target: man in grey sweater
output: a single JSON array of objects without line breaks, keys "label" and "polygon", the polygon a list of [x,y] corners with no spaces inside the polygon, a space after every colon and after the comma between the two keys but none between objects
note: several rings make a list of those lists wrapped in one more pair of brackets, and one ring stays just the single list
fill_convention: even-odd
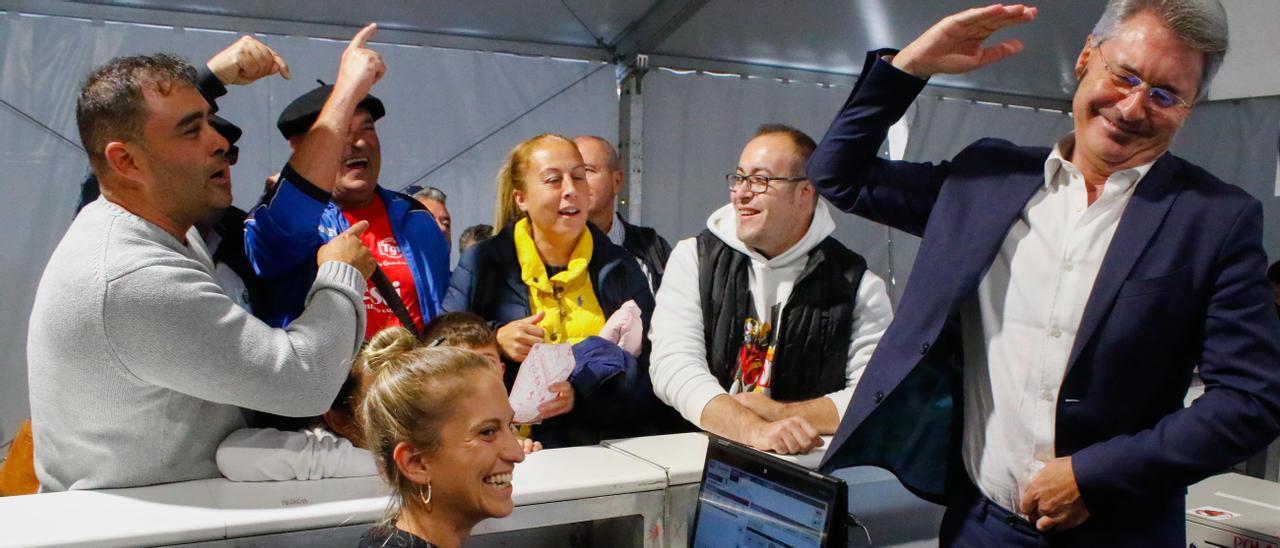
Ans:
[{"label": "man in grey sweater", "polygon": [[[351,359],[363,339],[365,316],[362,295],[375,264],[358,238],[367,225],[359,223],[318,251],[319,274],[310,290],[306,312],[287,329],[272,329],[240,308],[220,290],[212,275],[213,263],[192,225],[223,210],[231,201],[226,141],[208,124],[210,106],[195,88],[195,69],[178,58],[162,55],[115,58],[89,76],[76,103],[81,138],[102,188],[102,197],[82,210],[51,257],[38,289],[30,321],[28,355],[36,471],[43,491],[121,487],[216,477],[215,449],[227,434],[246,425],[246,408],[293,416],[319,415],[328,408],[346,377]],[[287,167],[323,190],[332,185],[353,109],[384,71],[379,55],[363,46],[372,29],[364,29],[344,52],[333,96]]]}]

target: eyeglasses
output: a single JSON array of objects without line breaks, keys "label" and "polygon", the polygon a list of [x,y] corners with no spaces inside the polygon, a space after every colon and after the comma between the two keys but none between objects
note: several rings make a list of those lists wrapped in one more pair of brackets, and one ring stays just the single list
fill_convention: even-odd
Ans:
[{"label": "eyeglasses", "polygon": [[748,185],[747,190],[753,194],[759,194],[767,191],[771,183],[778,182],[784,182],[791,183],[803,181],[808,177],[774,177],[755,174],[753,175],[744,175],[736,173],[728,173],[725,177],[731,191],[737,190],[740,185],[745,181]]},{"label": "eyeglasses", "polygon": [[237,145],[230,145],[224,153],[224,158],[229,166],[233,166],[237,163],[240,150]]},{"label": "eyeglasses", "polygon": [[1190,108],[1191,104],[1180,96],[1164,88],[1151,85],[1132,73],[1113,67],[1102,53],[1100,41],[1094,46],[1106,71],[1112,75],[1112,84],[1127,95],[1130,95],[1146,84],[1148,88],[1147,96],[1151,103],[1162,109],[1170,109],[1176,107]]}]

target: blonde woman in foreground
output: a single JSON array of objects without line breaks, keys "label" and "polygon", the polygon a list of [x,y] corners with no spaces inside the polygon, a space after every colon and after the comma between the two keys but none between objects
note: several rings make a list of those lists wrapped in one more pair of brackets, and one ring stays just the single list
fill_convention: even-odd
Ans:
[{"label": "blonde woman in foreground", "polygon": [[515,464],[524,460],[524,453],[512,429],[512,411],[502,380],[483,356],[472,351],[440,347],[417,347],[413,335],[400,327],[379,332],[365,350],[371,375],[359,416],[367,447],[374,455],[380,473],[394,489],[392,508],[385,519],[362,537],[360,547],[449,548],[461,546],[476,523],[489,517],[505,517],[513,511],[511,479]]}]

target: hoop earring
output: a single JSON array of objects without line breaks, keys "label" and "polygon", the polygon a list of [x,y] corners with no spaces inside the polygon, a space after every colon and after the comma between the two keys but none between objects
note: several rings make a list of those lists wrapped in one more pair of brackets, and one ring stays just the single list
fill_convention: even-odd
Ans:
[{"label": "hoop earring", "polygon": [[421,487],[419,490],[419,497],[427,511],[430,511],[431,507],[432,493],[432,488],[430,480],[429,480],[425,488],[425,495],[423,494],[423,490]]}]

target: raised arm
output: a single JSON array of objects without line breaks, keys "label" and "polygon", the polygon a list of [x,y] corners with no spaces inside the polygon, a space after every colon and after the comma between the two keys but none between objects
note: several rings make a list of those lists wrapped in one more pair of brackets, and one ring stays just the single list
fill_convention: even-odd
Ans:
[{"label": "raised arm", "polygon": [[290,79],[290,71],[288,65],[282,57],[268,46],[250,35],[244,35],[223,50],[214,55],[205,65],[222,85],[247,85],[261,78],[274,74],[279,74],[286,79]]},{"label": "raised arm", "polygon": [[303,431],[282,431],[271,428],[259,429],[246,428],[234,431],[220,444],[216,452],[215,461],[223,476],[234,481],[271,481],[310,480],[339,477],[373,476],[378,474],[372,452],[354,446],[350,441],[316,426]]},{"label": "raised arm", "polygon": [[982,42],[998,29],[1033,20],[1037,11],[1031,7],[994,5],[965,11],[943,19],[901,51],[882,50],[869,53],[857,84],[810,159],[807,168],[807,175],[818,191],[838,208],[918,236],[922,235],[934,202],[949,171],[946,163],[938,165],[885,160],[876,156],[891,126],[900,119],[933,74],[966,72],[1020,52],[1022,45],[1014,39],[983,49]]},{"label": "raised arm", "polygon": [[265,195],[246,223],[246,251],[256,271],[267,279],[289,274],[305,261],[309,261],[324,239],[318,232],[319,219],[327,206],[338,173],[351,119],[357,106],[385,71],[380,55],[366,46],[368,40],[376,31],[376,24],[370,24],[357,33],[344,52],[334,88],[312,127],[304,136],[281,173],[279,183]]},{"label": "raised arm", "polygon": [[290,78],[289,66],[275,51],[251,35],[245,35],[211,57],[197,73],[197,89],[211,106],[217,111],[216,99],[227,93],[226,85],[247,85],[257,80],[272,74],[279,74],[286,79]]},{"label": "raised arm", "polygon": [[[209,273],[189,259],[186,263],[176,260],[150,265],[109,281],[103,315],[115,355],[103,357],[104,362],[112,361],[142,381],[204,400],[287,416],[316,416],[328,409],[347,375],[352,357],[362,342],[366,312],[361,298],[365,289],[364,272],[346,263],[328,260],[321,266],[307,298],[306,311],[286,329],[272,329],[226,297]],[[165,314],[155,315],[156,302],[164,303]]]},{"label": "raised arm", "polygon": [[989,47],[983,47],[983,43],[995,32],[1003,28],[1032,21],[1039,10],[1021,4],[1013,5],[994,4],[989,6],[969,9],[944,18],[934,25],[895,56],[892,63],[894,67],[918,78],[926,79],[938,73],[955,74],[966,73],[1021,52],[1024,46],[1017,40],[1006,40]]},{"label": "raised arm", "polygon": [[297,173],[325,192],[331,192],[341,163],[342,152],[345,145],[351,119],[357,106],[368,94],[373,86],[385,73],[386,68],[379,53],[367,47],[367,43],[377,30],[376,24],[370,24],[359,31],[344,50],[337,78],[332,92],[311,128],[304,136],[288,163]]}]

